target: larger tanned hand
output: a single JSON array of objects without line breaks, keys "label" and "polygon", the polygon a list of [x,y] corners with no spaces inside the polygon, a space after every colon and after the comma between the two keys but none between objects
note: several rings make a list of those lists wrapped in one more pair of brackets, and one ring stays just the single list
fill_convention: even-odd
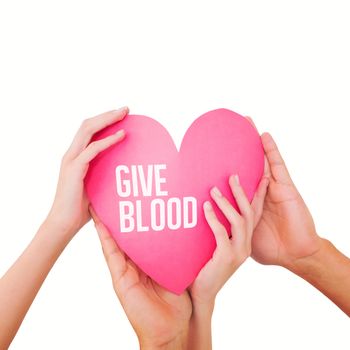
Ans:
[{"label": "larger tanned hand", "polygon": [[306,205],[294,184],[275,142],[270,134],[264,133],[261,138],[265,153],[265,171],[270,180],[268,189],[264,204],[263,213],[261,219],[255,229],[252,242],[252,257],[257,261],[263,264],[269,264],[280,265],[289,268],[293,267],[299,260],[310,256],[316,253],[319,249],[321,240],[316,231],[312,217]]},{"label": "larger tanned hand", "polygon": [[122,305],[124,310],[138,337],[141,349],[180,349],[185,346],[187,339],[187,335],[192,308],[191,300],[187,291],[179,296],[167,291],[146,275],[121,251],[107,229],[99,219],[90,205],[90,211],[100,238],[105,258],[111,274],[114,289]]}]

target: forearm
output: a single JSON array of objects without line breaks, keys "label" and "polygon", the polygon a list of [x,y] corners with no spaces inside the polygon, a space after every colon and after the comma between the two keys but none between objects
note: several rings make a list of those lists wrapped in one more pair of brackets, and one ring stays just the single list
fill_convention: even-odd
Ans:
[{"label": "forearm", "polygon": [[59,232],[52,223],[46,220],[41,226],[34,238],[22,254],[1,279],[0,284],[0,349],[7,349],[21,324],[28,310],[46,277],[57,259],[69,241],[71,236],[66,232]]},{"label": "forearm", "polygon": [[308,258],[300,259],[292,266],[289,269],[307,281],[319,290],[331,300],[343,311],[350,317],[350,259],[336,249],[332,243],[322,238],[321,248],[315,254]]},{"label": "forearm", "polygon": [[212,304],[204,305],[196,305],[194,302],[193,309],[191,318],[188,339],[188,343],[187,350],[212,350],[212,345],[211,322],[214,306],[214,301]]}]

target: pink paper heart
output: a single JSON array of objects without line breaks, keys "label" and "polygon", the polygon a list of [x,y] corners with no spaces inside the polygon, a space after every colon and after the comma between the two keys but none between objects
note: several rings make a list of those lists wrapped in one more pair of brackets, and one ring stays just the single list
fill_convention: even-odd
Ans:
[{"label": "pink paper heart", "polygon": [[[94,140],[100,139],[112,134],[122,128],[126,130],[126,139],[99,154],[90,164],[85,181],[87,195],[98,216],[106,226],[121,249],[148,275],[162,286],[177,294],[181,294],[193,281],[201,269],[212,256],[216,246],[214,236],[205,219],[202,207],[205,200],[210,199],[209,191],[215,184],[238,210],[228,184],[228,179],[231,174],[237,174],[249,200],[251,201],[263,173],[264,161],[264,154],[259,134],[245,118],[230,110],[221,108],[207,112],[195,120],[185,134],[179,152],[168,132],[161,124],[149,117],[138,115],[128,115],[124,120],[108,127],[95,135]],[[154,167],[148,174],[148,165],[165,164],[166,168],[158,171],[166,181],[160,185],[161,191],[167,191],[168,196],[157,196],[155,192],[156,184],[152,178],[152,196],[142,196],[142,179],[138,178],[138,196],[121,197],[117,192],[116,167],[122,165],[128,166],[130,173],[120,172],[122,181],[131,179],[131,165],[142,165],[144,187],[151,182],[147,182],[147,175],[154,175],[156,171]],[[120,206],[128,200],[134,207],[135,213],[135,229],[131,232],[121,232],[121,221],[131,223],[119,217]],[[151,230],[154,225],[162,226],[159,215],[162,208],[161,204],[154,204],[159,200],[164,201],[165,219],[165,228],[159,231]],[[187,221],[195,221],[194,210],[197,214],[197,225],[192,228],[185,228],[184,211],[189,211]],[[230,233],[230,225],[219,210],[215,208],[216,214]],[[184,197],[192,197],[197,200],[193,211],[190,205],[184,206]],[[136,220],[143,227],[149,227],[148,231],[137,232]],[[172,210],[167,216],[167,206],[170,198],[178,198],[170,201]],[[157,210],[152,224],[150,213],[152,208]],[[180,229],[171,229],[171,223],[181,224]],[[138,221],[136,213],[138,205],[141,210]],[[120,188],[126,189],[124,182],[120,182]]]}]

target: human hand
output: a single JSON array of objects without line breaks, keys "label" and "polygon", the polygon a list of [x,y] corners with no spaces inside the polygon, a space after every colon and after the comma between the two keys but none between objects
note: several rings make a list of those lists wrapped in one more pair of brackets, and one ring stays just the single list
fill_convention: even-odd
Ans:
[{"label": "human hand", "polygon": [[233,195],[237,203],[240,213],[235,209],[216,187],[211,189],[210,194],[212,198],[227,219],[231,225],[231,236],[230,238],[224,226],[218,219],[210,202],[206,201],[203,206],[205,217],[215,237],[217,246],[215,250],[212,258],[202,269],[193,283],[190,288],[191,296],[194,303],[204,304],[213,302],[217,293],[228,279],[247,258],[251,253],[251,242],[254,228],[259,223],[263,208],[263,204],[269,181],[268,177],[264,176],[261,180],[251,204],[246,196],[243,187],[240,185],[238,175],[229,177],[229,184]]},{"label": "human hand", "polygon": [[270,182],[265,200],[261,219],[255,229],[252,241],[252,257],[257,261],[263,264],[270,264],[279,265],[287,268],[293,270],[298,263],[306,258],[311,256],[317,252],[320,248],[322,239],[317,235],[314,223],[311,215],[306,205],[294,184],[275,142],[270,134],[264,132],[261,137],[266,156],[265,161],[266,165],[265,168],[270,179]]},{"label": "human hand", "polygon": [[210,190],[210,195],[231,225],[231,236],[230,238],[224,226],[218,219],[210,202],[206,201],[203,206],[205,217],[215,237],[217,245],[212,257],[201,270],[189,289],[193,307],[189,337],[189,349],[211,349],[211,318],[214,307],[215,299],[216,295],[229,278],[247,258],[251,253],[251,243],[253,231],[260,219],[262,213],[264,200],[269,182],[269,178],[264,176],[261,180],[255,195],[251,203],[250,203],[245,194],[244,190],[240,184],[238,176],[230,176],[229,181],[230,188],[238,206],[240,213],[235,209],[216,187]]},{"label": "human hand", "polygon": [[[350,317],[350,302],[349,298],[350,284],[349,270],[350,266],[350,259],[343,254],[328,240],[318,236],[311,214],[293,182],[275,142],[270,134],[264,133],[261,138],[265,153],[265,168],[270,178],[270,182],[265,200],[262,216],[253,234],[252,247],[252,257],[257,261],[263,264],[271,264],[283,266],[307,281],[324,294]],[[248,118],[253,125],[252,119]]]},{"label": "human hand", "polygon": [[90,205],[89,209],[99,236],[105,258],[111,274],[114,289],[128,318],[138,337],[141,349],[181,349],[185,347],[187,340],[187,336],[192,307],[190,298],[187,291],[178,296],[164,289],[139,269],[119,248],[107,229],[99,219]]},{"label": "human hand", "polygon": [[58,183],[53,204],[46,220],[70,236],[72,236],[91,218],[88,209],[88,201],[84,189],[84,179],[88,169],[89,163],[95,157],[102,151],[119,142],[124,138],[125,134],[124,130],[120,130],[116,133],[98,141],[90,142],[93,135],[100,130],[114,123],[123,119],[129,111],[127,106],[117,110],[104,113],[95,117],[84,120],[74,138],[72,143],[62,158]]}]

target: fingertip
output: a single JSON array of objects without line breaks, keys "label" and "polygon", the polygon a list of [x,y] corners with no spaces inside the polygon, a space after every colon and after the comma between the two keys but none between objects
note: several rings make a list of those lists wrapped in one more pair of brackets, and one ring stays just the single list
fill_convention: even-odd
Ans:
[{"label": "fingertip", "polygon": [[213,210],[212,203],[211,205],[210,201],[205,201],[203,205],[204,210],[207,211],[211,211]]},{"label": "fingertip", "polygon": [[123,138],[124,138],[125,134],[126,134],[124,129],[122,129],[118,130],[115,134],[115,135],[117,138],[119,140]]},{"label": "fingertip", "polygon": [[211,196],[213,199],[222,197],[222,193],[221,192],[218,188],[218,187],[215,186],[211,188],[210,192]]},{"label": "fingertip", "polygon": [[232,173],[229,177],[229,185],[232,186],[233,186],[234,182],[234,176]]},{"label": "fingertip", "polygon": [[269,132],[265,132],[261,134],[261,138],[263,143],[269,142],[270,141],[274,141],[273,137],[272,136]]},{"label": "fingertip", "polygon": [[94,225],[96,229],[99,236],[100,237],[101,237],[103,226],[101,221],[97,215],[96,211],[94,209],[90,203],[88,208],[94,223]]},{"label": "fingertip", "polygon": [[129,107],[127,106],[124,107],[124,113],[123,111],[124,117],[128,115],[129,113]]},{"label": "fingertip", "polygon": [[229,184],[232,186],[239,186],[240,184],[239,175],[237,174],[232,174],[229,178]]},{"label": "fingertip", "polygon": [[257,190],[257,194],[258,196],[262,196],[264,197],[266,193],[270,180],[268,177],[264,176],[263,177],[261,180]]},{"label": "fingertip", "polygon": [[92,205],[90,204],[89,203],[88,209],[91,216],[94,222],[96,222],[97,216],[95,211]]},{"label": "fingertip", "polygon": [[129,110],[128,106],[124,106],[118,109],[113,111],[116,115],[117,117],[117,121],[121,121],[122,120],[128,115],[129,111]]},{"label": "fingertip", "polygon": [[122,112],[123,113],[128,111],[129,109],[127,105],[125,105],[121,107],[118,109],[114,111],[116,112]]}]

